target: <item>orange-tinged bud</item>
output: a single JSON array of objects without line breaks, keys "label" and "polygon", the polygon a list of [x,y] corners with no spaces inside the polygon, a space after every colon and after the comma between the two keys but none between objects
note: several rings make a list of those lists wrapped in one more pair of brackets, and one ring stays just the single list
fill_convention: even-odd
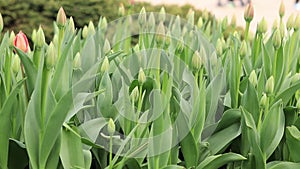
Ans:
[{"label": "orange-tinged bud", "polygon": [[64,10],[61,6],[60,8],[57,15],[57,20],[56,21],[58,26],[63,26],[61,27],[65,26],[66,22],[66,15]]},{"label": "orange-tinged bud", "polygon": [[14,46],[20,49],[24,52],[26,53],[27,52],[29,47],[28,40],[25,34],[21,31],[15,36],[14,42]]},{"label": "orange-tinged bud", "polygon": [[249,3],[246,8],[244,14],[244,18],[246,22],[251,22],[254,16],[254,8],[252,4],[253,3]]}]

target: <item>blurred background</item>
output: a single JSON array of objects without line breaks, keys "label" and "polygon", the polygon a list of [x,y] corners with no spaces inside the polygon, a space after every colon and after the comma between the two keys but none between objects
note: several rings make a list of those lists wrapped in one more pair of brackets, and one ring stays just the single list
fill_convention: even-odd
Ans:
[{"label": "blurred background", "polygon": [[[183,16],[184,18],[190,8],[195,9],[195,20],[205,12],[209,12],[209,18],[219,20],[227,16],[229,21],[233,15],[235,15],[237,24],[242,29],[245,23],[243,18],[245,6],[241,6],[239,0],[231,2],[225,0],[148,0],[49,0],[0,0],[0,13],[2,14],[4,22],[4,31],[11,30],[18,32],[21,30],[27,34],[30,38],[33,28],[37,29],[40,24],[44,29],[47,41],[52,37],[53,31],[53,21],[55,21],[57,12],[60,6],[63,6],[68,17],[73,16],[74,21],[77,28],[81,28],[91,20],[97,25],[100,16],[105,16],[109,22],[119,17],[118,14],[118,8],[121,3],[125,5],[126,14],[139,12],[144,5],[147,11],[152,11],[159,12],[162,5],[166,8],[166,13]],[[264,16],[268,22],[268,28],[270,29],[274,20],[279,18],[278,11],[281,1],[282,0],[252,0],[255,10],[253,22],[251,22],[250,29],[255,31],[257,22],[261,20]],[[284,0],[286,11],[284,18],[285,22],[291,13],[298,13],[297,7],[294,0]],[[218,5],[219,1],[222,5]]]}]

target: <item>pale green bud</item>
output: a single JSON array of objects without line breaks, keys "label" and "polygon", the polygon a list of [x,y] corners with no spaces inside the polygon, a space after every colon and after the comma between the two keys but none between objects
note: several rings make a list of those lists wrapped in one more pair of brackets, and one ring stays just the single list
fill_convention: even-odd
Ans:
[{"label": "pale green bud", "polygon": [[200,54],[198,51],[195,51],[192,58],[192,65],[194,69],[199,70],[200,70],[201,66],[202,66],[202,62]]},{"label": "pale green bud", "polygon": [[103,50],[104,54],[106,54],[110,52],[111,50],[110,41],[109,43],[108,39],[105,39],[104,46],[103,45]]},{"label": "pale green bud", "polygon": [[34,28],[31,36],[31,38],[33,43],[36,43],[36,40],[37,36],[36,38],[37,34],[36,28],[35,30]]},{"label": "pale green bud", "polygon": [[101,68],[100,70],[102,71],[100,72],[104,72],[108,71],[109,67],[110,66],[109,61],[107,56],[106,55],[102,63]]},{"label": "pale green bud", "polygon": [[14,43],[15,35],[14,31],[11,31],[9,41],[9,46],[14,46]]},{"label": "pale green bud", "polygon": [[155,18],[153,12],[150,12],[149,18],[147,23],[149,27],[150,28],[154,28],[155,26]]},{"label": "pale green bud", "polygon": [[0,14],[0,33],[1,33],[4,27],[3,18],[1,12]]},{"label": "pale green bud", "polygon": [[285,6],[283,2],[282,0],[279,8],[279,15],[281,19],[284,15],[285,13]]},{"label": "pale green bud", "polygon": [[226,30],[227,26],[228,28],[228,18],[226,15],[222,21],[222,25],[221,23],[222,27],[222,29],[223,31]]},{"label": "pale green bud", "polygon": [[94,35],[95,33],[95,29],[94,25],[92,21],[89,21],[88,28],[88,35]]},{"label": "pale green bud", "polygon": [[67,26],[69,26],[69,30],[73,33],[75,32],[75,26],[74,22],[73,17],[70,17],[69,21],[69,25]]},{"label": "pale green bud", "polygon": [[76,70],[80,69],[81,67],[81,56],[79,52],[75,55],[73,62],[73,69]]},{"label": "pale green bud", "polygon": [[17,74],[19,72],[20,68],[20,60],[18,55],[16,55],[18,54],[14,55],[12,63],[12,70],[14,74]]},{"label": "pale green bud", "polygon": [[123,3],[120,3],[118,11],[118,15],[120,16],[124,16],[125,14],[125,9]]},{"label": "pale green bud", "polygon": [[187,14],[187,23],[190,25],[188,26],[193,26],[194,24],[194,10],[190,9]]},{"label": "pale green bud", "polygon": [[140,26],[144,26],[147,20],[146,11],[144,7],[143,7],[140,12],[138,17],[138,21],[140,25]]},{"label": "pale green bud", "polygon": [[197,24],[197,26],[199,29],[202,28],[203,24],[203,20],[202,17],[199,17]]},{"label": "pale green bud", "polygon": [[138,81],[141,85],[142,84],[146,81],[146,77],[144,72],[142,68],[140,68],[138,76]]},{"label": "pale green bud", "polygon": [[166,18],[166,14],[165,9],[163,6],[160,10],[159,15],[159,21],[164,22]]},{"label": "pale green bud", "polygon": [[293,29],[294,25],[295,17],[294,19],[294,14],[291,14],[288,19],[286,25],[287,29],[289,30]]},{"label": "pale green bud", "polygon": [[41,27],[42,26],[40,26],[37,32],[36,37],[36,46],[38,47],[42,47],[45,43],[45,36],[43,31]]},{"label": "pale green bud", "polygon": [[267,80],[265,88],[266,93],[268,96],[273,94],[274,90],[274,79],[272,75],[268,80]]},{"label": "pale green bud", "polygon": [[106,17],[103,17],[100,23],[99,22],[100,25],[99,26],[102,31],[106,31],[107,29],[108,24],[107,21]]},{"label": "pale green bud", "polygon": [[259,105],[262,109],[263,108],[266,106],[267,102],[267,95],[264,93],[260,100]]},{"label": "pale green bud", "polygon": [[82,32],[82,36],[84,39],[87,38],[88,34],[88,27],[85,25],[83,28]]},{"label": "pale green bud", "polygon": [[257,30],[259,33],[266,33],[268,29],[268,24],[264,16],[261,21],[258,23]]},{"label": "pale green bud", "polygon": [[255,72],[255,70],[254,70],[250,73],[249,78],[249,80],[251,84],[255,87],[256,86],[258,82],[257,81],[257,76]]},{"label": "pale green bud", "polygon": [[108,122],[107,131],[108,129],[108,133],[111,137],[114,133],[115,131],[115,124],[113,120],[113,119],[110,118]]},{"label": "pale green bud", "polygon": [[220,38],[217,40],[216,47],[216,51],[218,56],[221,56],[223,53],[223,43],[221,39]]},{"label": "pale green bud", "polygon": [[247,43],[244,39],[241,44],[240,51],[240,56],[242,60],[246,55],[247,55],[248,51]]},{"label": "pale green bud", "polygon": [[156,32],[157,41],[158,43],[162,43],[165,39],[165,27],[162,21],[161,21],[158,26]]},{"label": "pale green bud", "polygon": [[202,17],[206,22],[209,18],[209,12],[206,10],[205,9],[202,13]]},{"label": "pale green bud", "polygon": [[279,48],[281,44],[281,35],[279,30],[277,28],[274,33],[272,38],[273,46],[276,50],[279,49]]},{"label": "pale green bud", "polygon": [[133,102],[137,102],[139,98],[139,90],[137,85],[132,91],[130,97]]},{"label": "pale green bud", "polygon": [[55,65],[56,61],[56,51],[53,43],[51,42],[48,47],[47,52],[46,59],[45,63],[46,61],[46,66],[48,70],[52,69]]},{"label": "pale green bud", "polygon": [[278,21],[279,20],[275,19],[272,26],[272,30],[275,31],[277,28],[278,30]]}]

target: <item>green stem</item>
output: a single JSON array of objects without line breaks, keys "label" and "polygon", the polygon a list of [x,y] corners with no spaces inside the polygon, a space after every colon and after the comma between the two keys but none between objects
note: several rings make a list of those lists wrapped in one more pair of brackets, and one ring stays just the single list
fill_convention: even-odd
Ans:
[{"label": "green stem", "polygon": [[109,169],[112,169],[113,168],[112,157],[112,136],[110,136],[110,141],[109,154]]},{"label": "green stem", "polygon": [[240,78],[242,67],[242,60],[240,60],[238,65],[237,76],[237,80],[236,78],[237,82],[237,89],[235,95],[235,102],[236,100],[234,107],[234,108],[238,108],[238,102],[239,92],[240,82]]},{"label": "green stem", "polygon": [[246,22],[245,36],[245,41],[248,41],[248,36],[249,32],[250,22]]}]

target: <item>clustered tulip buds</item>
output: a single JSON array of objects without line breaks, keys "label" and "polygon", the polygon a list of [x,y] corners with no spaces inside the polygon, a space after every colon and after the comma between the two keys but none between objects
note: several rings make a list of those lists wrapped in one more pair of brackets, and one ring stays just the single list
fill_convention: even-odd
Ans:
[{"label": "clustered tulip buds", "polygon": [[14,42],[14,46],[20,49],[24,52],[26,53],[27,52],[29,47],[28,40],[25,34],[21,31],[15,36]]}]

